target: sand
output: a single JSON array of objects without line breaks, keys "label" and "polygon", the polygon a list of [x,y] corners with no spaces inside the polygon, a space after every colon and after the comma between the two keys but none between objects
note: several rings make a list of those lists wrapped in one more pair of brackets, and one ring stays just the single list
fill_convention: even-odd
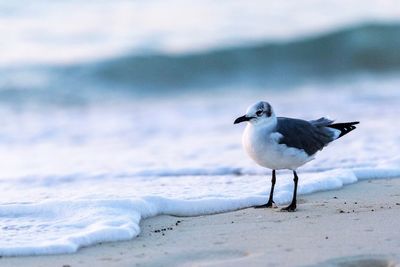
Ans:
[{"label": "sand", "polygon": [[362,182],[347,186],[341,190],[318,193],[306,196],[300,196],[298,202],[298,211],[294,213],[281,212],[277,209],[256,209],[250,208],[228,213],[195,217],[184,217],[160,216],[141,221],[142,234],[132,241],[100,244],[96,246],[82,249],[77,254],[48,256],[20,257],[4,257],[0,259],[0,266],[129,266],[400,266],[400,179],[383,179]]}]

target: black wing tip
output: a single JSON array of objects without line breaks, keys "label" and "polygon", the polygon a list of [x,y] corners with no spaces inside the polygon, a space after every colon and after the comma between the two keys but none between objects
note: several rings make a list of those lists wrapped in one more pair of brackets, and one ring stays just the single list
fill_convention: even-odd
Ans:
[{"label": "black wing tip", "polygon": [[328,126],[327,127],[336,129],[341,131],[341,134],[336,138],[339,138],[356,129],[356,125],[360,123],[359,121],[356,121],[352,122],[338,123],[332,124]]}]

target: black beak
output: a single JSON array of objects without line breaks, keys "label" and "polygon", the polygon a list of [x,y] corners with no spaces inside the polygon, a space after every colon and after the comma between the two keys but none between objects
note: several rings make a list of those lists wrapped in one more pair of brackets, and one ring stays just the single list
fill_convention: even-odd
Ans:
[{"label": "black beak", "polygon": [[252,118],[248,117],[247,118],[244,114],[244,116],[238,117],[234,122],[234,124],[236,124],[246,121],[248,121]]}]

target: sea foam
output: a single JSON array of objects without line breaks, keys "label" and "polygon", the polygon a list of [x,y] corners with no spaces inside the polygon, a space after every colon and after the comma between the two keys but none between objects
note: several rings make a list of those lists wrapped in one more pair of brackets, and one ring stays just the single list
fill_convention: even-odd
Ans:
[{"label": "sea foam", "polygon": [[[156,196],[147,196],[135,199],[131,198],[86,199],[72,200],[49,200],[36,203],[26,203],[22,204],[10,203],[0,205],[0,221],[2,222],[0,246],[0,256],[37,255],[69,253],[75,253],[79,248],[103,242],[129,240],[140,234],[140,220],[163,214],[178,216],[193,216],[226,212],[258,205],[265,203],[268,191],[256,192],[254,188],[253,194],[243,194],[240,187],[227,194],[222,193],[217,196],[196,197],[195,199],[171,198]],[[299,195],[308,194],[320,191],[338,189],[346,185],[365,179],[399,177],[400,169],[372,169],[342,170],[338,169],[321,173],[302,173],[298,191]],[[279,181],[275,190],[275,202],[279,205],[290,201],[292,194],[291,177],[287,175],[283,178],[279,177]],[[241,187],[243,182],[249,183],[253,180],[259,180],[255,184],[263,184],[269,189],[264,176],[246,176],[231,180],[231,186]],[[236,191],[239,197],[235,197],[233,191]],[[183,178],[190,181],[190,176]]]},{"label": "sea foam", "polygon": [[[192,216],[231,211],[265,203],[270,189],[270,171],[257,166],[244,153],[240,144],[242,125],[233,125],[233,119],[243,112],[248,104],[254,102],[253,95],[242,94],[239,98],[216,94],[212,97],[176,98],[172,102],[153,99],[151,105],[130,99],[117,107],[107,104],[60,108],[42,107],[38,109],[25,108],[19,111],[2,106],[0,110],[2,126],[0,147],[1,165],[0,185],[3,191],[0,197],[0,255],[5,256],[54,254],[75,252],[81,247],[109,241],[129,240],[140,234],[140,220],[159,215]],[[289,93],[269,92],[267,97],[259,91],[256,98],[269,100],[278,115],[315,119],[328,113],[341,121],[361,121],[356,130],[332,143],[317,155],[316,159],[298,170],[300,179],[298,193],[302,195],[320,191],[336,189],[361,180],[400,177],[399,147],[400,135],[396,125],[400,95],[396,92],[398,81],[364,80],[352,83],[315,88],[297,88],[295,100]],[[292,172],[279,170],[275,192],[275,200],[280,206],[291,200],[293,187]],[[374,89],[378,86],[385,89],[386,95]]]}]

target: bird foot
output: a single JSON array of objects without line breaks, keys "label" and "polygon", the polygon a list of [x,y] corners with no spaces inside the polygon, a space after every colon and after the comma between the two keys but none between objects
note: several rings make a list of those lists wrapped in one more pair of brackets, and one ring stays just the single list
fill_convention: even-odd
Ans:
[{"label": "bird foot", "polygon": [[276,202],[269,200],[271,201],[269,201],[265,204],[257,206],[253,207],[257,209],[264,208],[277,208],[276,204],[274,203]]},{"label": "bird foot", "polygon": [[296,204],[292,205],[294,204],[290,204],[289,206],[281,209],[281,211],[286,212],[295,212],[296,210]]}]

